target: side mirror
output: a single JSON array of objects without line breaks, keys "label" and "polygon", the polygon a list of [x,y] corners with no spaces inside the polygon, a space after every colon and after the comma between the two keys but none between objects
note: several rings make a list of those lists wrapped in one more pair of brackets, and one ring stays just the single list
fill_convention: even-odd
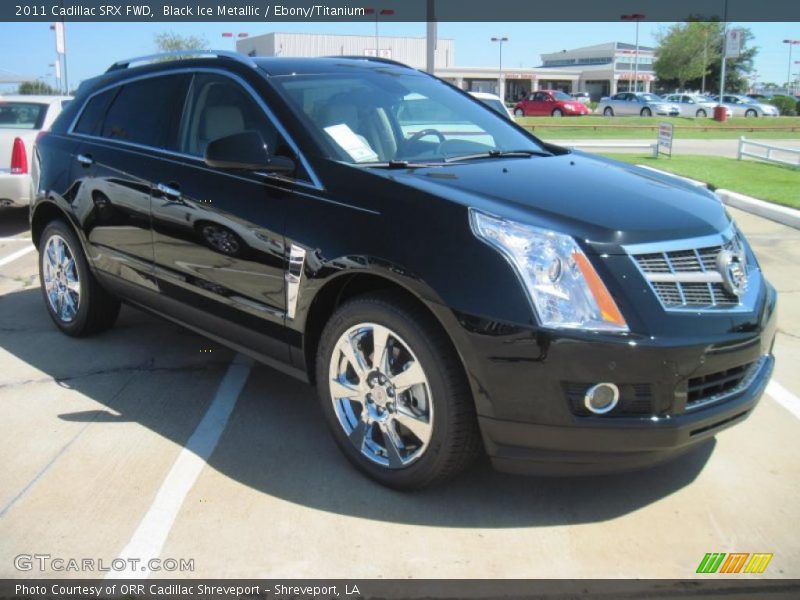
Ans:
[{"label": "side mirror", "polygon": [[293,160],[287,157],[271,155],[263,138],[259,132],[254,130],[247,130],[213,140],[206,145],[204,160],[207,165],[214,168],[256,171],[264,171],[278,173],[292,173],[295,169],[295,165]]}]

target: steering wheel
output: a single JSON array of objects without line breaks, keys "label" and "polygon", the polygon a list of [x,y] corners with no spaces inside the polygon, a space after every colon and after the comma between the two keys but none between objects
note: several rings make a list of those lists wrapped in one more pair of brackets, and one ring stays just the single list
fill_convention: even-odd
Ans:
[{"label": "steering wheel", "polygon": [[440,144],[444,143],[446,140],[445,136],[437,129],[430,128],[426,128],[417,132],[407,139],[404,143],[404,148],[406,148],[412,144],[429,135],[433,135],[437,137]]}]

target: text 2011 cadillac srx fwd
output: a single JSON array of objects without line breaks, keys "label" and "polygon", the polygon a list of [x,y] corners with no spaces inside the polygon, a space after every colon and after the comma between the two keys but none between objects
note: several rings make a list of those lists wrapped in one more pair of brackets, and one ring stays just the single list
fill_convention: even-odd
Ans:
[{"label": "text 2011 cadillac srx fwd", "polygon": [[597,473],[642,467],[670,459],[750,415],[773,370],[776,295],[741,232],[713,193],[668,176],[546,144],[465,93],[429,75],[390,61],[359,58],[257,59],[217,51],[181,57],[121,61],[85,84],[38,146],[31,221],[45,303],[56,326],[71,336],[90,335],[113,325],[122,300],[170,319],[316,385],[324,416],[343,454],[367,475],[393,488],[416,489],[454,475],[484,449],[499,470],[535,473]]}]

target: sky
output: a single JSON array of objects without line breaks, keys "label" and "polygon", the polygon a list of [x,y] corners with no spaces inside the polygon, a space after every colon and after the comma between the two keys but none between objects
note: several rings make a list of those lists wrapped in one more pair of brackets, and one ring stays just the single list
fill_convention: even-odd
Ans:
[{"label": "sky", "polygon": [[[80,81],[103,72],[116,60],[153,53],[156,49],[153,40],[155,33],[170,31],[183,35],[203,35],[213,49],[232,49],[232,38],[221,38],[223,32],[246,32],[251,36],[275,31],[292,32],[358,34],[374,35],[374,23],[317,23],[309,22],[272,24],[258,23],[67,23],[68,73],[70,88],[74,89]],[[460,66],[497,66],[499,48],[488,39],[493,36],[506,36],[510,41],[503,46],[503,65],[509,67],[540,65],[540,54],[612,41],[634,43],[636,26],[632,23],[439,23],[439,37],[455,39],[455,63]],[[4,23],[0,24],[0,69],[35,77],[42,77],[52,85],[54,70],[49,66],[55,59],[54,37],[47,23]],[[781,43],[785,39],[800,39],[800,22],[732,24],[749,27],[755,35],[753,43],[760,48],[755,64],[759,82],[784,83],[789,63],[788,45]],[[380,23],[380,35],[425,36],[425,23],[387,23]],[[655,45],[655,35],[670,24],[642,22],[640,26],[640,45]],[[792,62],[800,60],[800,47],[796,47]],[[800,72],[800,64],[792,64],[792,74]]]}]

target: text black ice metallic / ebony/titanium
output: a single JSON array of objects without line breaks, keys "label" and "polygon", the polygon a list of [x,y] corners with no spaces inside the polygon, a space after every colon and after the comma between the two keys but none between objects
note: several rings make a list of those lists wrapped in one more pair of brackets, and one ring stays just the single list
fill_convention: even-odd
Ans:
[{"label": "text black ice metallic / ebony/titanium", "polygon": [[667,460],[749,416],[772,374],[776,296],[745,239],[714,194],[671,177],[543,143],[474,98],[433,77],[389,61],[358,58],[256,59],[220,52],[164,60],[115,63],[105,74],[87,82],[39,144],[34,167],[36,197],[31,209],[32,236],[38,248],[44,301],[55,324],[68,335],[88,335],[112,326],[122,301],[150,310],[316,385],[325,417],[341,450],[354,465],[384,484],[409,490],[437,482],[462,470],[483,447],[500,470],[533,473],[597,473],[636,468]]}]

